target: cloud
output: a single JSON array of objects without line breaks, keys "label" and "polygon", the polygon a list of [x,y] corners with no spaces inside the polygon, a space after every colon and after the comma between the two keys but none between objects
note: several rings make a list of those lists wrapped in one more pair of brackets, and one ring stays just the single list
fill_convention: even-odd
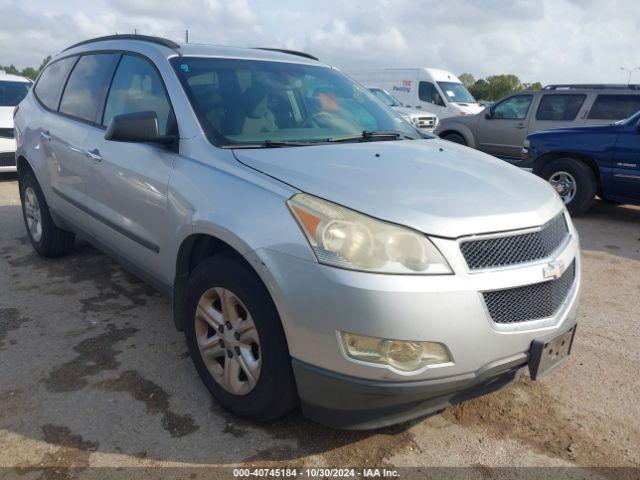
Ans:
[{"label": "cloud", "polygon": [[262,45],[306,50],[345,70],[363,67],[420,66],[443,67],[456,73],[471,72],[477,77],[500,73],[515,73],[524,81],[561,82],[620,82],[626,80],[619,67],[640,67],[640,54],[634,43],[640,26],[640,2],[581,0],[447,0],[336,0],[322,3],[310,0],[184,0],[180,3],[152,0],[59,0],[55,3],[39,0],[24,1],[0,0],[4,23],[0,35],[0,64],[38,65],[43,57],[79,40],[98,35],[134,32],[164,36],[180,40],[184,38],[184,29],[189,29],[191,41],[244,46]]}]

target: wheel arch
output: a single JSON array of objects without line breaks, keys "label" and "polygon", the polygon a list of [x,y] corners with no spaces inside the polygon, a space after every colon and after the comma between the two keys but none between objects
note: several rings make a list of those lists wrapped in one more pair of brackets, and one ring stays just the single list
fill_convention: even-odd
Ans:
[{"label": "wheel arch", "polygon": [[475,142],[472,134],[470,130],[464,126],[458,125],[453,125],[447,127],[437,134],[439,137],[444,139],[445,136],[452,134],[457,134],[462,136],[466,142],[466,146],[470,147],[475,148]]},{"label": "wheel arch", "polygon": [[267,282],[260,273],[243,253],[251,250],[244,243],[222,235],[209,232],[191,233],[182,241],[178,249],[176,257],[175,276],[172,291],[172,309],[175,326],[179,331],[183,331],[185,319],[183,315],[183,304],[190,274],[204,260],[216,255],[223,254],[232,257],[252,270],[263,283],[268,292]]},{"label": "wheel arch", "polygon": [[535,162],[533,169],[533,173],[540,176],[543,169],[550,163],[555,160],[565,158],[576,160],[588,166],[595,176],[599,196],[601,194],[602,187],[600,171],[596,162],[592,157],[586,154],[573,152],[549,152],[538,157]]}]

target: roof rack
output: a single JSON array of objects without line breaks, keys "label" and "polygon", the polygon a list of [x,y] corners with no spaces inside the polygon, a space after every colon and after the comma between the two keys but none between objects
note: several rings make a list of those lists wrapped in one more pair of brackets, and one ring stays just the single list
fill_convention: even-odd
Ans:
[{"label": "roof rack", "polygon": [[306,58],[313,60],[319,61],[319,58],[307,53],[294,50],[274,48],[262,47],[254,47],[255,49],[285,53],[286,54],[298,56]]},{"label": "roof rack", "polygon": [[149,42],[158,44],[175,50],[181,47],[179,44],[166,38],[152,36],[133,34],[117,34],[107,36],[99,37],[79,42],[64,49],[63,52],[71,49],[80,46],[96,42],[112,40],[135,40]]},{"label": "roof rack", "polygon": [[606,89],[629,90],[640,90],[640,84],[552,84],[544,87],[543,90],[567,90],[578,89],[599,90]]}]

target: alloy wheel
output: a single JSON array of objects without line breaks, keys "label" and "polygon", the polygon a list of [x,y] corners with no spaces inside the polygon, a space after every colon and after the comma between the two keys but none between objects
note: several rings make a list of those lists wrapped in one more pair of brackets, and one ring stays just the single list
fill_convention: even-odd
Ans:
[{"label": "alloy wheel", "polygon": [[32,187],[26,187],[24,194],[24,209],[28,228],[32,239],[36,242],[40,242],[42,235],[42,215],[37,196]]},{"label": "alloy wheel", "polygon": [[262,358],[258,333],[251,314],[247,308],[235,294],[226,288],[214,287],[204,292],[198,303],[195,316],[195,334],[201,357],[215,381],[224,389],[233,395],[246,395],[254,389],[260,376]]},{"label": "alloy wheel", "polygon": [[576,195],[577,187],[577,183],[574,177],[569,173],[565,171],[558,171],[551,176],[548,181],[560,196],[565,205],[571,202]]}]

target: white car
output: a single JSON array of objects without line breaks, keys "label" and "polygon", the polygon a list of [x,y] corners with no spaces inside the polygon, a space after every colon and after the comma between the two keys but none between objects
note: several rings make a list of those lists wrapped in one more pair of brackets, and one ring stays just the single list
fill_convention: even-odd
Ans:
[{"label": "white car", "polygon": [[438,125],[439,122],[438,118],[435,114],[416,109],[405,107],[399,100],[384,89],[376,87],[368,87],[369,90],[379,99],[394,110],[406,120],[417,128],[432,133]]},{"label": "white car", "polygon": [[25,96],[32,84],[30,80],[20,76],[8,74],[3,70],[0,70],[0,172],[16,172],[16,166],[15,158],[16,144],[14,137],[14,126],[13,121],[14,109]]}]

